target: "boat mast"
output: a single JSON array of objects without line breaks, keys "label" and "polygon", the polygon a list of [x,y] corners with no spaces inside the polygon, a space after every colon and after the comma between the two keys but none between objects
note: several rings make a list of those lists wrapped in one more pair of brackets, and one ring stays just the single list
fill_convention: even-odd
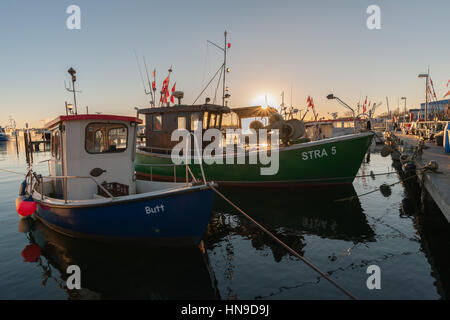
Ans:
[{"label": "boat mast", "polygon": [[226,80],[226,71],[227,73],[226,62],[227,44],[227,31],[225,31],[224,34],[224,55],[223,74],[223,90],[222,105],[225,106],[225,92],[226,86],[225,88]]},{"label": "boat mast", "polygon": [[72,85],[72,89],[66,87],[66,90],[73,93],[74,102],[75,114],[77,114],[77,110],[76,93],[77,92],[75,89],[76,75],[75,77],[76,71],[71,67],[68,71],[68,72],[71,76]]}]

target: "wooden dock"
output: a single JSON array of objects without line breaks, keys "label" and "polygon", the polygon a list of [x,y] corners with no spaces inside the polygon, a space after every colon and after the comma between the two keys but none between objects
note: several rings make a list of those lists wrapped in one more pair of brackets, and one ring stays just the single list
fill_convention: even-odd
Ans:
[{"label": "wooden dock", "polygon": [[[450,154],[444,152],[443,146],[437,146],[431,142],[427,141],[423,144],[428,148],[424,148],[422,154],[415,158],[416,166],[421,168],[432,160],[436,161],[438,168],[437,172],[429,172],[429,171],[419,175],[419,179],[423,182],[423,185],[436,204],[440,209],[449,223],[450,221]],[[401,154],[411,154],[419,143],[419,139],[417,136],[400,134],[402,133],[392,133],[390,134],[399,139],[400,143],[396,143],[392,146]]]}]

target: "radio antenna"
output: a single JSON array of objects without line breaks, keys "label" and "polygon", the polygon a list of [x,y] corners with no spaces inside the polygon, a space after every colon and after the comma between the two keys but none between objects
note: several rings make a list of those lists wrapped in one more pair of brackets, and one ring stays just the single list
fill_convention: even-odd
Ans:
[{"label": "radio antenna", "polygon": [[142,73],[141,69],[137,55],[136,51],[134,48],[134,53],[135,55],[138,68],[139,72],[143,87],[144,87],[144,93],[147,95],[151,93],[151,87],[149,92],[147,92],[146,87]]},{"label": "radio antenna", "polygon": [[[152,103],[153,107],[155,105],[154,96],[152,91],[152,87],[149,76],[148,71],[148,69],[146,63],[145,57],[143,57],[144,67],[145,65],[146,74],[148,82],[150,95],[151,95]],[[148,94],[147,91],[146,94]]]}]

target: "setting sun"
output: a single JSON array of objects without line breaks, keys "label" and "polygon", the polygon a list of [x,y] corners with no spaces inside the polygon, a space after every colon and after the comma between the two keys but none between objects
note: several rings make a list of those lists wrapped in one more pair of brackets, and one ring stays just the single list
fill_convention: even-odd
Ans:
[{"label": "setting sun", "polygon": [[278,108],[281,102],[277,101],[272,94],[259,94],[259,95],[253,98],[251,103],[253,104],[251,105],[259,105],[265,108],[268,106],[275,107],[273,108]]}]

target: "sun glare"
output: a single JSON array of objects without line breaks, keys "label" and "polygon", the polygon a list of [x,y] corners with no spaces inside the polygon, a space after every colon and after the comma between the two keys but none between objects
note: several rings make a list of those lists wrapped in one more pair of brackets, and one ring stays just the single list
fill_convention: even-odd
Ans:
[{"label": "sun glare", "polygon": [[267,108],[268,106],[276,108],[278,107],[280,103],[271,95],[269,94],[261,94],[252,99],[252,105],[257,106],[262,106],[263,108]]}]

